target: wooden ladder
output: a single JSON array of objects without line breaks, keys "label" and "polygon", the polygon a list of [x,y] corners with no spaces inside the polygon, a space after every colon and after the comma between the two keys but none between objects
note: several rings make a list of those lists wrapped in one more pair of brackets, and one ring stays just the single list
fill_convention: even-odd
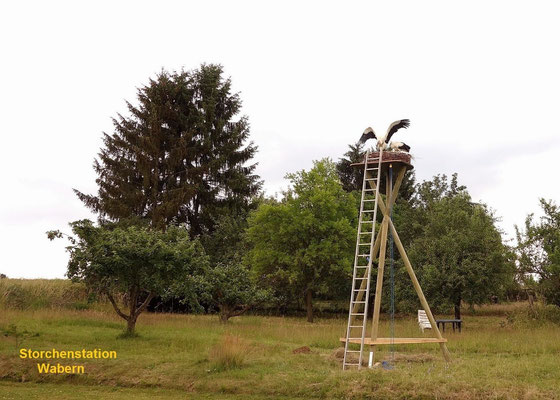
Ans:
[{"label": "wooden ladder", "polygon": [[[374,247],[381,171],[383,149],[380,149],[378,158],[369,158],[370,151],[366,151],[364,170],[356,245],[348,321],[344,351],[343,370],[354,367],[361,370],[362,364],[367,320],[371,273]],[[351,350],[350,343],[355,343],[359,340],[360,350]],[[373,180],[375,189],[371,188],[374,185],[367,185]],[[356,357],[349,357],[349,355],[358,355],[356,363]]]}]

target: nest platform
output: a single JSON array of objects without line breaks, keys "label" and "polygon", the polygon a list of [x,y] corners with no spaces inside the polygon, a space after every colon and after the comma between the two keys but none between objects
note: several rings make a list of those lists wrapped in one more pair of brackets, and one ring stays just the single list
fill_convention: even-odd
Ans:
[{"label": "nest platform", "polygon": [[[410,154],[405,152],[389,151],[384,151],[383,153],[382,166],[382,170],[389,165],[387,164],[393,164],[393,167],[406,167],[408,171],[414,168],[411,162],[412,158]],[[379,157],[379,152],[371,152],[367,160],[368,164],[377,164],[376,158],[377,160]],[[356,163],[352,163],[351,166],[359,166],[363,167],[366,162],[366,158],[364,154],[363,161]]]},{"label": "nest platform", "polygon": [[[381,173],[380,192],[385,195],[386,187],[386,182],[389,178],[389,168],[391,167],[393,171],[392,178],[392,186],[394,185],[396,178],[400,171],[404,168],[406,172],[414,168],[411,162],[412,158],[410,153],[390,151],[384,151],[381,166]],[[365,154],[361,162],[352,163],[351,166],[362,169],[363,171],[366,161],[368,165],[368,168],[377,167],[378,164],[379,152],[371,152],[367,160]]]}]

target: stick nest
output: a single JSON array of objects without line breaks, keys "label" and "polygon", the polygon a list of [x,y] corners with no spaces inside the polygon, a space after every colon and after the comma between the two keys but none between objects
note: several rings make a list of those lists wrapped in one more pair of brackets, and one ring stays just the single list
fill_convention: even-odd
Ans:
[{"label": "stick nest", "polygon": [[[407,163],[411,165],[412,156],[408,153],[404,152],[390,151],[383,151],[383,157],[382,162],[394,162],[398,161]],[[377,158],[379,157],[379,152],[372,152],[369,156],[370,159]],[[364,162],[365,160],[365,154],[364,156]]]}]

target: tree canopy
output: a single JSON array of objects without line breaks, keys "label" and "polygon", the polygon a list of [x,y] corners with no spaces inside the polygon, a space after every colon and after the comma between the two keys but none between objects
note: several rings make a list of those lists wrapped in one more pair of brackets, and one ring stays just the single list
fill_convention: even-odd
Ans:
[{"label": "tree canopy", "polygon": [[[525,230],[516,227],[518,262],[519,269],[526,282],[536,283],[536,288],[548,302],[560,306],[560,207],[551,200],[547,200],[539,199],[543,214],[539,221],[535,221],[534,214],[529,214],[525,221]],[[539,278],[535,281],[532,277]]]},{"label": "tree canopy", "polygon": [[[202,275],[207,267],[207,259],[201,246],[197,240],[190,240],[188,233],[184,228],[171,227],[164,232],[135,225],[126,227],[112,226],[95,226],[90,220],[81,220],[70,223],[75,237],[70,237],[71,245],[66,248],[70,254],[67,276],[72,279],[85,282],[86,286],[90,289],[107,296],[118,315],[127,321],[127,333],[133,334],[138,316],[144,311],[152,298],[163,293],[176,282],[182,282],[183,286],[193,283],[197,276]],[[128,314],[118,305],[121,298],[127,299]],[[50,239],[63,236],[59,231],[52,231],[47,233]]]},{"label": "tree canopy", "polygon": [[292,185],[280,202],[264,202],[249,218],[248,237],[252,247],[247,257],[247,261],[259,281],[273,287],[291,290],[305,298],[308,321],[313,322],[312,298],[314,294],[334,294],[342,288],[347,288],[350,281],[355,237],[355,227],[357,219],[357,208],[356,199],[350,194],[344,191],[338,178],[335,165],[329,158],[314,162],[311,171],[300,171],[286,176]]},{"label": "tree canopy", "polygon": [[129,116],[119,115],[113,119],[114,131],[111,135],[104,133],[103,146],[94,162],[94,169],[97,174],[98,194],[91,195],[75,190],[79,198],[102,218],[114,221],[135,216],[149,220],[153,226],[163,229],[170,224],[187,223],[192,236],[212,231],[215,217],[220,214],[246,207],[250,198],[258,192],[261,184],[254,172],[255,164],[248,164],[257,150],[252,142],[247,143],[249,135],[248,117],[240,116],[241,100],[237,93],[231,93],[231,80],[223,78],[223,68],[218,65],[202,65],[198,70],[174,72],[162,71],[146,85],[137,90],[138,105],[127,102]]},{"label": "tree canopy", "polygon": [[409,254],[412,262],[419,275],[421,285],[431,304],[440,309],[454,307],[456,318],[460,318],[460,306],[462,301],[472,305],[487,302],[491,295],[499,293],[507,275],[513,273],[513,265],[509,257],[509,250],[502,242],[500,233],[495,225],[496,219],[484,204],[473,203],[465,187],[458,185],[456,173],[449,184],[446,175],[438,175],[431,181],[423,182],[418,188],[418,203],[416,227],[419,232],[412,241]]},{"label": "tree canopy", "polygon": [[247,227],[247,212],[236,214],[222,215],[216,221],[216,228],[214,232],[201,237],[201,241],[209,258],[211,266],[205,278],[204,290],[201,294],[202,300],[213,308],[218,310],[221,322],[227,322],[229,318],[243,314],[252,307],[271,298],[269,289],[258,287],[253,280],[249,270],[243,262],[248,250],[248,245],[245,234]]}]

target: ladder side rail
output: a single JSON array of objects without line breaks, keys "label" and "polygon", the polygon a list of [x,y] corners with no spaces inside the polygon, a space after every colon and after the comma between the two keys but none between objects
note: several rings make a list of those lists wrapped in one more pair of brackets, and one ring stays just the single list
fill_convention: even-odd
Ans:
[{"label": "ladder side rail", "polygon": [[[373,252],[376,220],[378,204],[381,169],[382,160],[383,152],[383,147],[381,147],[379,153],[376,188],[375,195],[375,199],[374,212],[372,226],[372,234],[370,240],[370,253],[367,272],[368,274],[366,294],[366,301],[364,309],[365,317],[363,323],[360,351],[360,367],[362,361],[367,321],[369,294],[371,278],[371,272],[373,260]],[[364,185],[366,183],[364,175]],[[367,159],[366,164],[367,166]]]},{"label": "ladder side rail", "polygon": [[[370,250],[370,254],[366,270],[367,277],[366,282],[366,289],[364,299],[364,316],[362,322],[361,339],[360,343],[359,364],[358,369],[361,369],[363,357],[364,342],[367,325],[368,306],[369,298],[370,283],[372,260],[372,253],[373,239],[375,235],[375,224],[376,222],[375,215],[377,207],[377,192],[375,196],[374,216],[372,220],[371,227]],[[362,192],[361,210],[363,210],[365,191],[367,187],[368,172],[367,169],[369,158],[369,152],[366,156],[364,172]],[[380,172],[380,168],[377,171],[377,177],[379,180]],[[379,165],[380,167],[381,156],[380,152]],[[358,243],[359,241],[359,235],[358,236]]]},{"label": "ladder side rail", "polygon": [[[360,205],[359,219],[354,262],[353,269],[352,286],[349,310],[346,338],[343,365],[343,369],[345,369],[346,363],[346,357],[348,352],[349,340],[352,323],[352,313],[354,301],[354,296],[357,273],[356,265],[358,264],[359,256],[358,258],[359,253],[360,235],[362,226],[363,210],[364,201],[365,195],[366,181],[365,179],[367,171],[367,162],[369,155],[369,150],[367,150],[365,158],[364,173],[364,177],[362,185],[362,189]],[[367,311],[364,316],[364,321],[367,321]],[[360,364],[358,368],[361,368],[361,353],[360,356]],[[364,336],[364,332],[362,332],[362,336]]]}]

